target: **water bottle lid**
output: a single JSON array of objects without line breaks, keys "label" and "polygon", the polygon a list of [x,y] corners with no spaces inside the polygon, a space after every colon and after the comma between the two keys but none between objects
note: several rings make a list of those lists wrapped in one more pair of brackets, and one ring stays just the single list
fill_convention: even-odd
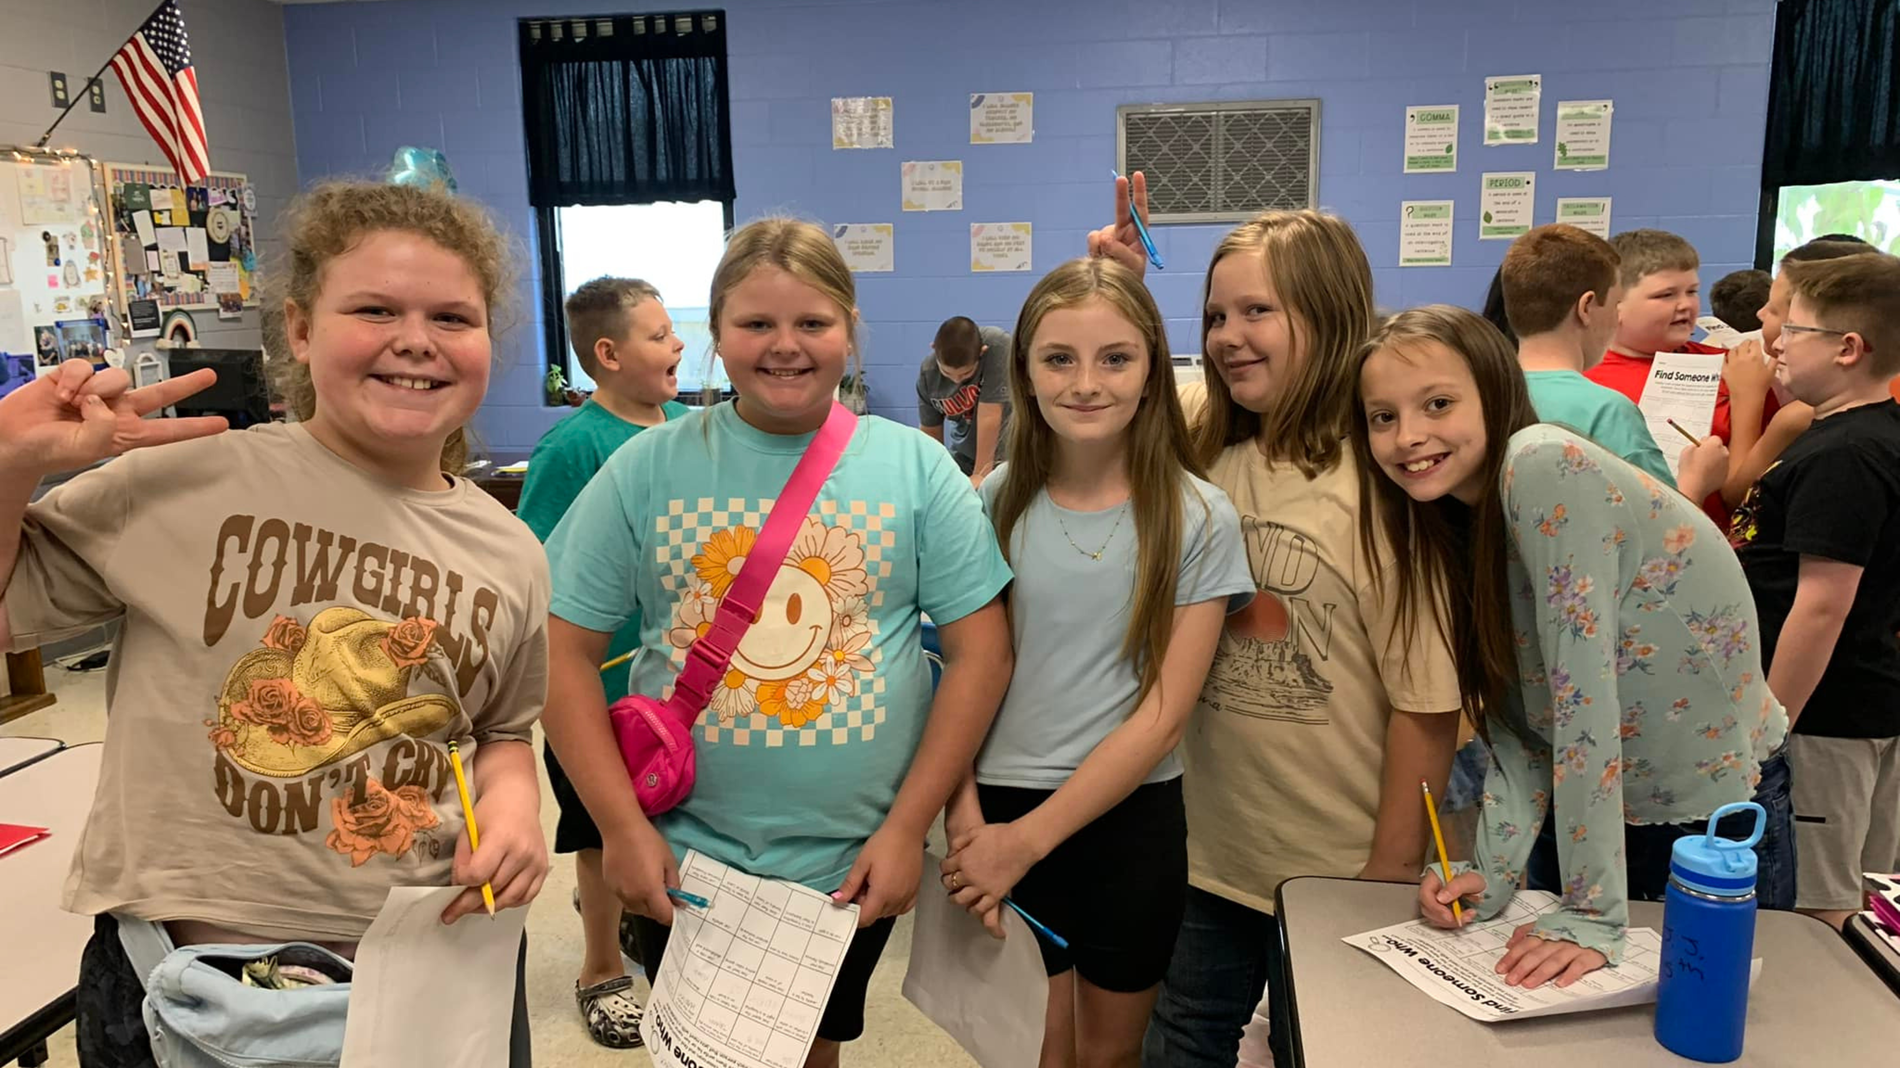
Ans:
[{"label": "water bottle lid", "polygon": [[[1760,805],[1753,802],[1739,802],[1721,806],[1710,818],[1707,831],[1703,834],[1684,837],[1673,843],[1671,875],[1691,889],[1717,896],[1746,896],[1755,890],[1758,860],[1753,848],[1765,831],[1766,812]],[[1743,842],[1716,836],[1715,827],[1726,814],[1752,810],[1756,818],[1752,834]]]}]

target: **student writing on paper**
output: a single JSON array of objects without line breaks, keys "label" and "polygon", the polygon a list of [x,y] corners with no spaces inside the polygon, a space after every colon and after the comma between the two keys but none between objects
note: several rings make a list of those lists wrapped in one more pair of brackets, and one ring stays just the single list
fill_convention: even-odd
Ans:
[{"label": "student writing on paper", "polygon": [[[1602,362],[1585,372],[1587,377],[1640,403],[1655,354],[1663,352],[1719,355],[1724,349],[1691,341],[1700,309],[1699,256],[1691,244],[1676,234],[1654,229],[1637,229],[1615,235],[1610,242],[1620,257],[1620,278],[1625,292],[1618,308],[1617,330]],[[1732,426],[1730,400],[1726,385],[1719,385],[1710,431],[1725,444],[1730,443]],[[1703,501],[1704,508],[1718,524],[1727,522],[1727,505],[1712,495]],[[1776,402],[1769,398],[1757,426],[1774,414]]]},{"label": "student writing on paper", "polygon": [[[1507,311],[1518,334],[1517,352],[1531,400],[1540,420],[1573,428],[1667,485],[1677,484],[1639,409],[1628,397],[1584,377],[1584,372],[1600,362],[1615,328],[1623,291],[1618,279],[1619,257],[1610,243],[1576,227],[1558,224],[1535,228],[1513,242],[1500,269]],[[1726,449],[1713,436],[1683,457],[1684,494],[1699,502],[1718,486],[1725,471]],[[1686,445],[1678,439],[1669,446],[1681,452]]]},{"label": "student writing on paper", "polygon": [[[291,209],[274,350],[288,353],[285,382],[298,422],[220,434],[222,419],[141,420],[210,383],[210,371],[130,392],[123,372],[71,363],[0,401],[0,575],[7,575],[0,644],[27,648],[118,620],[101,786],[67,886],[66,908],[99,917],[77,977],[78,1054],[88,1068],[152,1063],[140,1005],[143,983],[170,946],[256,943],[260,957],[298,940],[349,956],[395,886],[467,886],[440,917],[450,923],[482,910],[485,882],[503,909],[526,906],[548,871],[530,732],[544,702],[548,581],[531,533],[463,477],[464,425],[484,399],[492,361],[491,314],[508,290],[506,243],[479,207],[440,190],[356,182],[317,186]],[[343,1033],[311,1035],[294,1008],[276,1008],[262,1060],[296,1049],[341,1051]],[[447,749],[453,739],[469,751],[482,847],[471,853]],[[200,1041],[224,1049],[220,1022],[256,1023],[213,991]],[[39,476],[120,455],[25,506]],[[528,1056],[519,968],[482,981],[516,985],[515,1064]]]},{"label": "student writing on paper", "polygon": [[1399,313],[1376,332],[1363,349],[1352,444],[1368,468],[1367,507],[1379,509],[1393,558],[1405,562],[1401,614],[1453,639],[1463,697],[1491,751],[1473,870],[1456,875],[1447,888],[1434,867],[1420,886],[1421,911],[1435,925],[1455,926],[1449,904],[1458,897],[1478,897],[1477,918],[1496,916],[1520,883],[1562,894],[1562,908],[1518,929],[1497,969],[1512,984],[1568,983],[1622,955],[1630,899],[1660,900],[1667,885],[1671,846],[1723,803],[1753,798],[1768,810],[1768,832],[1757,846],[1761,905],[1788,908],[1794,896],[1787,763],[1779,751],[1787,717],[1766,684],[1753,605],[1741,590],[1740,566],[1712,521],[1684,497],[1580,434],[1538,422],[1513,354],[1495,328],[1467,310],[1435,305]]},{"label": "student writing on paper", "polygon": [[1002,899],[1009,897],[1069,942],[1066,948],[1038,938],[1049,982],[1042,1064],[1134,1064],[1175,943],[1187,890],[1187,832],[1178,747],[1228,615],[1255,595],[1236,515],[1225,494],[1196,475],[1161,316],[1139,276],[1109,259],[1072,260],[1041,279],[1024,303],[1007,369],[1018,424],[1007,459],[980,488],[999,543],[1017,576],[1008,596],[1016,669],[992,730],[945,818],[951,853],[941,864],[944,887],[1000,935]]},{"label": "student writing on paper", "polygon": [[[1209,368],[1204,397],[1187,397],[1195,458],[1236,507],[1258,597],[1228,620],[1182,752],[1189,831],[1190,888],[1182,927],[1144,1047],[1144,1064],[1230,1067],[1265,986],[1268,957],[1279,949],[1272,895],[1282,881],[1297,874],[1413,880],[1430,834],[1417,783],[1442,791],[1457,742],[1459,695],[1451,649],[1435,632],[1400,640],[1395,598],[1402,569],[1386,554],[1381,562],[1364,553],[1359,536],[1369,520],[1357,487],[1371,474],[1348,448],[1353,362],[1374,318],[1372,272],[1355,232],[1337,216],[1311,211],[1265,212],[1231,231],[1215,250],[1204,290],[1202,348]],[[1090,234],[1090,249],[1140,272],[1147,262],[1130,214],[1129,178],[1116,180],[1116,224]],[[1273,1043],[1288,1060],[1286,1004],[1270,991]],[[1145,178],[1132,175],[1135,210],[1146,211]]]},{"label": "student writing on paper", "polygon": [[1006,364],[1011,347],[1010,334],[996,327],[980,327],[968,317],[956,316],[941,323],[929,355],[920,366],[917,383],[919,426],[927,434],[949,445],[959,468],[978,486],[1002,456],[1010,412]]},{"label": "student writing on paper", "polygon": [[[603,277],[584,283],[565,301],[568,334],[578,360],[597,386],[594,396],[544,434],[532,453],[516,514],[545,542],[577,495],[614,452],[645,429],[685,416],[691,409],[677,401],[677,367],[683,346],[656,288],[638,279]],[[574,854],[584,953],[574,995],[591,1038],[610,1049],[638,1046],[640,1011],[622,961],[623,908],[601,872],[601,836],[549,746],[543,754],[552,793],[560,809],[555,832],[554,852]],[[638,616],[616,633],[605,654],[608,661],[632,651],[638,644]],[[606,672],[603,682],[609,704],[628,694],[626,669]]]},{"label": "student writing on paper", "polygon": [[1900,258],[1869,252],[1840,258],[1783,263],[1791,298],[1774,344],[1777,377],[1795,399],[1812,408],[1815,422],[1756,483],[1737,510],[1730,531],[1763,621],[1762,645],[1770,684],[1796,726],[1790,744],[1798,831],[1799,906],[1839,927],[1860,905],[1860,872],[1883,870],[1900,848],[1900,617],[1900,408],[1887,384],[1900,370]]},{"label": "student writing on paper", "polygon": [[[638,614],[641,640],[629,680],[632,691],[658,697],[714,614],[805,448],[829,416],[839,383],[857,358],[854,278],[827,230],[805,222],[766,218],[737,230],[715,272],[708,305],[713,337],[739,398],[642,432],[613,455],[577,498],[547,544],[554,581],[548,737],[602,836],[602,875],[637,919],[642,960],[657,974],[666,946],[680,859],[688,849],[756,875],[794,881],[860,907],[860,928],[843,961],[807,1064],[837,1065],[840,1045],[863,1033],[866,986],[895,921],[917,894],[925,834],[966,773],[1007,685],[1012,653],[1000,593],[1011,578],[975,494],[946,451],[915,430],[875,417],[861,418],[692,733],[698,770],[691,796],[654,820],[642,814],[610,725],[599,668],[613,634]],[[922,611],[938,626],[946,664],[934,698],[920,637]]]}]

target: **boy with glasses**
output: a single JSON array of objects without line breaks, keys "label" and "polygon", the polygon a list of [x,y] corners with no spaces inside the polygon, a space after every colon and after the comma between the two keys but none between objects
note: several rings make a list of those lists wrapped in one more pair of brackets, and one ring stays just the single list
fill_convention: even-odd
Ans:
[{"label": "boy with glasses", "polygon": [[1839,927],[1860,905],[1860,872],[1887,869],[1900,847],[1900,535],[1900,408],[1887,384],[1900,370],[1900,257],[1872,253],[1783,265],[1792,299],[1774,344],[1776,377],[1793,398],[1814,407],[1815,421],[1756,482],[1733,517],[1730,534],[1756,600],[1771,689],[1788,709],[1796,827],[1798,907]]}]

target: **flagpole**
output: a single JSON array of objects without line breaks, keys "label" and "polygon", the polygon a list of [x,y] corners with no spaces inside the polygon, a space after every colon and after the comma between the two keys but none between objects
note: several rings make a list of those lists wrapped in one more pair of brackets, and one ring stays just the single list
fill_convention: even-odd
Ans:
[{"label": "flagpole", "polygon": [[[37,141],[35,147],[44,149],[52,134],[79,102],[79,97],[69,93],[69,103]],[[126,43],[122,41],[120,48],[113,51],[107,60],[82,87],[89,96],[92,83],[99,80],[111,66],[113,60]],[[172,0],[163,0],[149,13],[147,19],[140,22],[138,26],[142,27],[154,15]],[[125,40],[130,41],[137,32],[133,35],[129,35]]]}]

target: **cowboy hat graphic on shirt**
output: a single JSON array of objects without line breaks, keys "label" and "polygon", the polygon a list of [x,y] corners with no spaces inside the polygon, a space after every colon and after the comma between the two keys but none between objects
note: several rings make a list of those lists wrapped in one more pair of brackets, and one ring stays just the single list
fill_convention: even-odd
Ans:
[{"label": "cowboy hat graphic on shirt", "polygon": [[[429,661],[436,654],[435,621],[415,616],[393,624],[348,607],[330,607],[317,614],[306,627],[283,615],[268,625],[260,647],[243,655],[229,671],[219,697],[218,718],[209,737],[237,765],[257,774],[279,778],[295,778],[399,735],[424,737],[446,728],[461,710],[446,672]],[[409,689],[419,678],[431,687],[413,695]]]}]

